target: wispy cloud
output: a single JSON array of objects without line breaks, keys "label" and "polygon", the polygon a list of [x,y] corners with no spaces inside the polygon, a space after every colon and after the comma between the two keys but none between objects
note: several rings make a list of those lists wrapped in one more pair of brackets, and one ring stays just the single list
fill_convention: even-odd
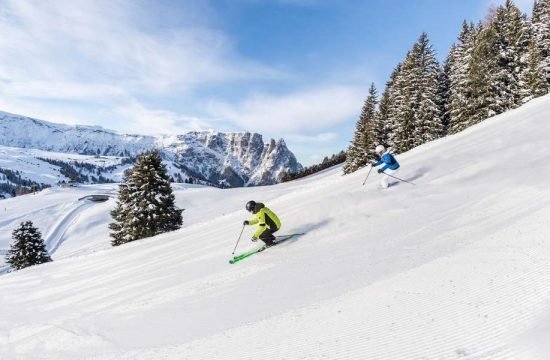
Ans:
[{"label": "wispy cloud", "polygon": [[364,96],[365,89],[361,87],[335,85],[300,91],[279,96],[271,95],[254,95],[238,104],[219,103],[212,103],[210,107],[211,113],[230,121],[242,128],[272,134],[299,133],[304,131],[311,132],[325,129],[339,124],[356,115],[360,109]]},{"label": "wispy cloud", "polygon": [[142,134],[175,134],[190,131],[197,131],[212,128],[211,125],[202,119],[195,117],[188,116],[171,111],[147,108],[141,103],[134,101],[115,108],[115,113],[120,118],[132,123],[132,127],[134,132]]},{"label": "wispy cloud", "polygon": [[339,135],[333,132],[325,132],[319,134],[311,135],[307,135],[293,134],[286,136],[287,139],[297,143],[327,143],[335,140]]},{"label": "wispy cloud", "polygon": [[272,71],[267,67],[239,57],[233,53],[228,39],[222,33],[196,23],[190,26],[147,32],[141,29],[147,24],[143,14],[147,9],[135,7],[142,2],[116,1],[60,1],[6,0],[0,19],[0,51],[2,55],[0,63],[0,75],[20,87],[27,83],[48,82],[54,85],[58,82],[77,82],[96,86],[103,83],[116,84],[129,92],[157,92],[187,89],[199,84],[228,81],[239,79],[273,76]]},{"label": "wispy cloud", "polygon": [[[93,103],[97,108],[110,113],[111,117],[125,115],[120,121],[128,120],[134,116],[138,125],[146,112],[166,127],[166,132],[183,123],[183,129],[197,126],[196,119],[168,111],[144,111],[148,107],[139,103],[139,98],[178,94],[182,96],[191,93],[198,87],[252,79],[270,79],[281,75],[269,67],[241,56],[234,51],[231,40],[223,33],[200,21],[201,16],[191,16],[175,25],[159,24],[158,13],[162,8],[157,2],[112,0],[108,1],[82,0],[77,1],[67,0],[40,1],[32,0],[0,0],[0,95],[10,108],[5,110],[28,114],[27,109],[54,109],[53,104],[43,104],[49,100],[63,101],[64,110],[69,114],[71,106],[81,107],[82,102]],[[188,2],[187,9],[179,9],[182,14],[194,12],[194,2]],[[85,115],[81,122],[91,121]],[[59,121],[63,116],[49,120]],[[150,16],[156,10],[157,16]],[[53,113],[46,110],[42,114]]]}]

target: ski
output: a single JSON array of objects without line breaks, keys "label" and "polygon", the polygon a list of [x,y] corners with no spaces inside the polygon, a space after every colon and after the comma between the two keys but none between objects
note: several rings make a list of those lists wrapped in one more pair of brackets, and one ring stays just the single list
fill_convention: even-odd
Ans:
[{"label": "ski", "polygon": [[266,247],[265,245],[261,245],[261,246],[257,248],[246,252],[241,254],[234,257],[228,262],[231,264],[233,264],[248,257],[260,252],[266,249]]},{"label": "ski", "polygon": [[[229,261],[230,264],[235,264],[235,263],[253,255],[263,251],[268,248],[264,245],[261,245],[261,246],[249,251],[243,253],[234,257],[230,260]],[[299,233],[297,234],[293,234],[276,236],[276,241],[275,239],[273,247],[274,246],[295,237],[299,236],[304,235],[303,233]]]}]

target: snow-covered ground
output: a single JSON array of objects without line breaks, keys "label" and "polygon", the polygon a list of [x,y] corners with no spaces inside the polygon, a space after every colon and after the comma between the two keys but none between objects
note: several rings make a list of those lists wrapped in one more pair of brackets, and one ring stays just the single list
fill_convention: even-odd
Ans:
[{"label": "snow-covered ground", "polygon": [[[0,359],[437,359],[550,359],[550,187],[550,97],[546,96],[453,136],[425,145],[398,157],[403,167],[398,175],[416,183],[417,187],[402,183],[383,191],[377,190],[378,175],[372,174],[366,186],[360,186],[368,169],[343,177],[339,167],[305,179],[275,186],[226,190],[177,186],[177,201],[184,211],[184,226],[180,231],[110,249],[106,226],[114,200],[101,204],[78,203],[79,194],[115,192],[117,187],[88,187],[66,190],[53,189],[0,202],[8,209],[0,219],[0,249],[6,249],[10,228],[25,217],[34,221],[59,244],[52,263],[0,276]],[[307,232],[302,236],[232,265],[227,264],[246,215],[243,206],[250,199],[263,201],[283,219],[282,233]],[[251,248],[251,229],[246,230],[238,252]]]},{"label": "snow-covered ground", "polygon": [[[131,165],[123,165],[122,163],[125,158],[112,156],[95,156],[53,152],[33,149],[10,147],[0,145],[0,168],[18,171],[23,179],[31,180],[42,184],[54,185],[61,181],[67,181],[71,180],[61,174],[59,166],[53,165],[41,159],[59,160],[69,164],[76,162],[93,165],[102,169],[110,167],[117,167],[109,171],[105,171],[105,176],[116,181],[121,181],[124,171]],[[81,169],[82,174],[87,175],[96,175],[93,173]],[[2,180],[2,176],[0,176],[0,183]]]}]

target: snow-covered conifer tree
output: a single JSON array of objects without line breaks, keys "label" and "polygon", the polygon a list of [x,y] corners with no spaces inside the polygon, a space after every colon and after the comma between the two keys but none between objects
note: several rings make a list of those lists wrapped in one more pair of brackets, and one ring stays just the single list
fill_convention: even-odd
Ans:
[{"label": "snow-covered conifer tree", "polygon": [[[439,95],[439,101],[440,101],[438,105],[440,110],[442,127],[443,127],[443,135],[446,135],[450,119],[450,97],[451,93],[450,82],[450,77],[453,59],[449,55],[445,60],[443,64],[442,71],[440,72],[438,89]],[[453,53],[452,47],[450,53]],[[455,45],[451,46],[454,47]]]},{"label": "snow-covered conifer tree", "polygon": [[468,77],[468,81],[470,88],[466,114],[468,115],[463,124],[464,128],[471,126],[499,113],[504,110],[496,98],[497,88],[498,65],[497,64],[498,56],[495,45],[496,37],[494,29],[490,24],[484,25],[480,23],[476,28],[471,55]]},{"label": "snow-covered conifer tree", "polygon": [[380,144],[385,146],[389,145],[389,141],[391,130],[389,120],[389,110],[391,106],[390,93],[389,89],[390,85],[389,82],[380,99],[379,106],[378,110],[376,114],[373,129],[373,135],[374,139],[373,143],[377,145]]},{"label": "snow-covered conifer tree", "polygon": [[406,151],[426,142],[439,137],[443,131],[441,119],[439,89],[440,67],[435,57],[435,52],[424,32],[408,53],[404,61],[394,73],[392,89],[390,94],[393,106],[390,112],[392,125],[391,143],[401,152]]},{"label": "snow-covered conifer tree", "polygon": [[516,107],[521,105],[527,94],[525,89],[529,86],[522,81],[526,78],[525,74],[528,70],[528,61],[530,34],[530,24],[526,17],[511,0],[506,0],[505,4],[497,9],[495,17],[491,25],[495,32],[495,51],[497,55],[497,67],[495,81],[495,88],[497,92],[495,99],[501,110],[499,113]]},{"label": "snow-covered conifer tree", "polygon": [[414,130],[414,147],[438,138],[443,134],[443,129],[441,108],[440,87],[441,68],[436,58],[436,53],[429,41],[427,34],[423,33],[413,48],[412,55],[416,64],[413,73],[413,83],[415,83],[414,96],[415,115]]},{"label": "snow-covered conifer tree", "polygon": [[375,139],[374,125],[376,112],[376,108],[378,101],[378,97],[376,88],[374,82],[369,89],[369,94],[365,102],[359,119],[357,122],[356,128],[352,142],[347,152],[346,161],[343,167],[344,173],[348,174],[353,172],[364,166],[373,158],[372,151]]},{"label": "snow-covered conifer tree", "polygon": [[[386,132],[385,136],[388,140],[384,142],[381,141],[380,144],[385,144],[392,147],[398,152],[399,150],[397,144],[397,134],[396,130],[399,125],[398,109],[401,107],[400,101],[404,98],[400,94],[401,92],[398,88],[401,76],[402,63],[399,63],[390,75],[390,78],[386,85],[381,102],[378,115],[379,119],[383,119],[384,123],[383,127]],[[382,124],[376,124],[381,128],[382,128]]]},{"label": "snow-covered conifer tree", "polygon": [[22,269],[27,267],[52,261],[52,260],[46,249],[45,243],[39,230],[35,227],[31,221],[21,222],[19,227],[15,229],[12,233],[13,242],[6,256],[6,262],[12,266],[16,270]]},{"label": "snow-covered conifer tree", "polygon": [[474,48],[475,28],[473,24],[464,21],[461,32],[458,38],[458,43],[453,46],[448,56],[450,65],[449,75],[450,89],[448,107],[448,113],[449,119],[448,132],[452,134],[459,132],[467,127],[470,115],[469,112],[469,104],[472,98],[472,88],[470,80],[470,73],[471,61]]},{"label": "snow-covered conifer tree", "polygon": [[119,188],[119,196],[116,208],[111,212],[114,222],[109,225],[111,231],[112,245],[117,246],[132,241],[179,229],[182,224],[182,210],[176,208],[174,195],[171,188],[166,168],[158,152],[154,150],[143,154],[139,157],[135,166],[126,175]]},{"label": "snow-covered conifer tree", "polygon": [[528,96],[526,96],[526,100],[536,97],[544,95],[549,91],[545,76],[545,73],[541,59],[540,49],[537,45],[534,37],[532,37],[530,43],[529,50],[528,69],[523,80],[527,85]]},{"label": "snow-covered conifer tree", "polygon": [[532,35],[535,41],[539,51],[540,61],[540,67],[546,83],[545,93],[550,92],[550,0],[536,0],[534,6],[531,22],[532,26]]},{"label": "snow-covered conifer tree", "polygon": [[409,51],[406,56],[404,61],[397,66],[392,75],[392,84],[390,91],[391,106],[389,112],[389,122],[392,130],[390,136],[390,145],[401,153],[414,147],[414,95],[413,93],[415,84],[411,83],[415,64],[412,58],[411,51]]}]

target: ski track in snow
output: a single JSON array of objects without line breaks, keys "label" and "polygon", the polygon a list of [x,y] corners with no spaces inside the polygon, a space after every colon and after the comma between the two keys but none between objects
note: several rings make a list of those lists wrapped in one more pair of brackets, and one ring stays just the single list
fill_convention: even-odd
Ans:
[{"label": "ski track in snow", "polygon": [[49,229],[48,233],[45,237],[45,241],[46,247],[50,255],[54,255],[59,247],[63,242],[65,233],[66,233],[69,227],[73,224],[83,211],[90,207],[96,204],[88,200],[79,200],[76,204],[72,205],[70,209]]},{"label": "ski track in snow", "polygon": [[[178,187],[176,199],[185,210],[182,230],[106,250],[95,251],[108,241],[97,229],[107,226],[109,219],[91,209],[107,212],[110,206],[84,208],[67,201],[55,208],[59,226],[52,225],[52,239],[67,237],[59,252],[77,242],[99,244],[89,248],[95,253],[65,252],[67,258],[0,277],[0,309],[10,309],[0,317],[0,358],[9,360],[42,359],[156,359],[279,359],[472,360],[516,359],[549,360],[550,306],[550,189],[547,182],[550,177],[550,95],[454,135],[429,143],[400,156],[400,177],[417,182],[418,186],[403,184],[376,192],[379,176],[372,174],[366,186],[361,186],[368,168],[343,178],[338,167],[308,178],[271,187],[226,190]],[[246,214],[242,207],[251,199],[265,202],[283,221],[282,233],[307,232],[303,235],[232,265],[227,263]],[[254,246],[248,241],[253,229],[247,227],[237,251],[244,251]],[[25,213],[24,196],[7,203]],[[48,196],[63,198],[63,193],[36,195],[36,202]]]},{"label": "ski track in snow", "polygon": [[[79,218],[84,211],[98,203],[87,200],[67,201],[71,196],[63,197],[63,203],[58,203],[59,200],[55,200],[53,205],[49,205],[32,210],[30,213],[18,214],[10,214],[10,217],[0,222],[0,227],[6,235],[3,236],[7,237],[10,236],[9,241],[11,241],[11,231],[21,222],[31,219],[33,220],[37,218],[42,220],[46,219],[46,223],[51,223],[46,234],[43,238],[49,253],[55,259],[54,255],[65,240],[65,236],[68,230]],[[9,266],[0,266],[0,275],[7,273],[10,269]],[[0,257],[4,257],[7,253],[9,249],[0,249]],[[104,186],[92,187],[94,194],[98,190],[102,190]],[[72,196],[73,199],[81,195],[79,189]],[[35,195],[27,195],[26,199],[36,199]],[[104,192],[113,196],[113,192],[108,190]],[[51,189],[46,192],[51,192]]]}]

